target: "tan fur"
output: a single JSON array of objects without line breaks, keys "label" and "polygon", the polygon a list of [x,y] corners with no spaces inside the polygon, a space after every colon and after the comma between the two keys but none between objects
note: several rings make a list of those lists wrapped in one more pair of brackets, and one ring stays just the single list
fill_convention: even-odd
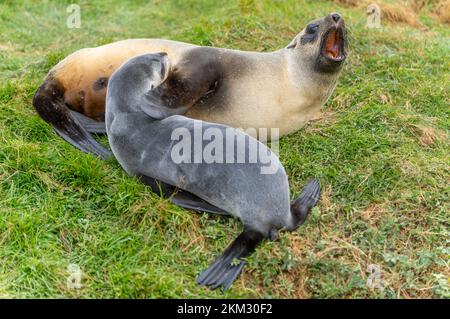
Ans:
[{"label": "tan fur", "polygon": [[[324,81],[323,77],[315,79],[313,74],[305,71],[302,78],[293,78],[299,76],[293,69],[297,70],[301,66],[291,63],[288,54],[285,49],[270,53],[247,52],[234,50],[220,49],[224,52],[224,56],[237,57],[243,57],[257,67],[246,75],[236,74],[237,79],[226,82],[232,90],[233,94],[225,99],[215,99],[194,105],[185,115],[189,117],[220,123],[244,129],[251,128],[280,128],[281,135],[297,130],[308,122],[326,101],[334,88],[337,75],[333,76],[331,82]],[[82,49],[69,56],[55,67],[51,73],[61,83],[65,90],[64,98],[67,105],[76,110],[96,119],[100,119],[104,112],[104,105],[106,88],[95,92],[92,85],[101,77],[110,77],[113,71],[129,58],[140,54],[162,52],[167,52],[172,66],[177,64],[184,53],[197,46],[184,43],[166,40],[146,39],[135,39],[121,41],[95,48]],[[84,92],[84,102],[82,98],[80,92]],[[233,74],[228,76],[233,79]]]},{"label": "tan fur", "polygon": [[[299,129],[309,121],[325,102],[334,87],[329,89],[325,87],[319,82],[315,83],[313,79],[304,80],[300,88],[290,77],[288,60],[284,53],[280,52],[259,54],[235,51],[233,53],[248,55],[250,59],[257,61],[258,67],[245,77],[240,77],[238,81],[230,81],[233,95],[227,97],[226,104],[196,105],[187,112],[187,116],[204,120],[221,123],[245,129],[250,128],[280,128],[280,134],[284,135]],[[218,108],[225,109],[225,112],[217,112]],[[226,101],[218,101],[223,104]]]},{"label": "tan fur", "polygon": [[[88,48],[82,49],[70,55],[54,67],[50,73],[61,83],[65,90],[64,99],[67,104],[73,109],[95,119],[100,120],[104,112],[106,88],[96,91],[92,88],[98,78],[105,77],[109,78],[114,71],[123,63],[134,56],[146,53],[155,52],[167,52],[173,60],[177,58],[174,52],[174,46],[171,42],[135,39],[121,41],[94,48]],[[81,92],[84,92],[84,102]]]}]

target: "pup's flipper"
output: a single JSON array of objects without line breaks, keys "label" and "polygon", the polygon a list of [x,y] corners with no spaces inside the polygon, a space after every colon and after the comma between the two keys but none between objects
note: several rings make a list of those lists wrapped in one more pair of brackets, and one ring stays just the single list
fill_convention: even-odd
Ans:
[{"label": "pup's flipper", "polygon": [[205,212],[209,213],[222,215],[227,216],[231,214],[207,202],[193,194],[182,190],[178,190],[176,194],[170,198],[172,203],[184,208],[196,211]]},{"label": "pup's flipper", "polygon": [[305,222],[305,221],[313,207],[318,203],[320,195],[320,184],[318,179],[312,179],[306,186],[303,191],[297,199],[291,202],[292,225],[289,230],[293,230],[295,229]]},{"label": "pup's flipper", "polygon": [[92,119],[78,112],[71,110],[70,111],[71,113],[86,130],[91,133],[100,134],[106,134],[106,126],[104,120],[103,122],[99,122]]},{"label": "pup's flipper", "polygon": [[143,175],[138,177],[143,183],[149,186],[152,190],[154,192],[165,198],[169,198],[172,203],[186,209],[202,212],[223,215],[230,215],[227,212],[209,203],[193,194],[177,188],[171,185],[162,182],[147,176]]},{"label": "pup's flipper", "polygon": [[55,131],[65,140],[77,148],[84,152],[96,155],[103,159],[107,159],[112,156],[112,153],[97,142],[72,114],[70,110],[63,101],[63,90],[59,84],[48,78],[39,88],[33,98],[33,104],[40,117],[48,123],[52,125]]},{"label": "pup's flipper", "polygon": [[204,271],[200,275],[197,279],[197,284],[208,286],[212,289],[216,289],[222,286],[224,290],[227,290],[235,280],[241,272],[245,264],[244,258],[253,253],[258,245],[264,240],[263,234],[246,228],[217,259]]}]

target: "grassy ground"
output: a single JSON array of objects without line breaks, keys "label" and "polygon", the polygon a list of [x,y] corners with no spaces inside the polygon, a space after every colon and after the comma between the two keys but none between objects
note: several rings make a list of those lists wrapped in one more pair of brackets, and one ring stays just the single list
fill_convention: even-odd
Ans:
[{"label": "grassy ground", "polygon": [[[449,142],[449,28],[438,24],[424,10],[420,17],[427,30],[398,25],[386,25],[380,30],[365,30],[364,9],[340,7],[331,1],[226,1],[217,6],[216,1],[81,1],[82,29],[67,29],[65,25],[67,1],[7,1],[0,2],[0,297],[287,297],[388,298],[449,297]],[[265,51],[283,47],[310,20],[336,10],[343,14],[350,29],[351,53],[338,86],[320,119],[298,132],[282,139],[280,157],[288,172],[292,189],[298,191],[312,175],[320,177],[324,191],[320,204],[306,224],[295,233],[282,235],[280,242],[264,244],[250,259],[243,275],[228,292],[210,291],[195,284],[195,278],[240,231],[240,224],[235,220],[191,213],[158,198],[136,180],[125,175],[116,162],[106,163],[76,150],[60,139],[35,113],[31,104],[32,95],[50,68],[66,55],[80,48],[132,37],[163,37],[206,45]],[[70,262],[79,265],[83,272],[82,289],[67,289],[66,282]],[[370,264],[379,265],[384,289],[366,288],[367,269]]]}]

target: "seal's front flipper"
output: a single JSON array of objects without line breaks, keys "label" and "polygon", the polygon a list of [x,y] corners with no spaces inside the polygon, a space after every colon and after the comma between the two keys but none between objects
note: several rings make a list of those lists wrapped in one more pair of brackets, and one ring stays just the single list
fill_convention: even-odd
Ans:
[{"label": "seal's front flipper", "polygon": [[228,216],[229,213],[207,202],[193,194],[182,190],[178,190],[178,192],[171,198],[171,202],[179,206],[187,209],[215,214]]},{"label": "seal's front flipper", "polygon": [[244,267],[245,263],[243,259],[253,253],[258,245],[265,239],[262,233],[248,229],[246,229],[240,234],[224,252],[220,257],[219,257],[204,271],[200,275],[197,279],[197,284],[208,286],[213,290],[222,286],[224,290],[227,290],[239,275]]},{"label": "seal's front flipper", "polygon": [[103,159],[107,159],[111,157],[112,153],[97,142],[72,114],[70,110],[63,100],[64,91],[61,85],[56,81],[50,78],[45,81],[39,88],[33,98],[33,105],[40,116],[43,120],[52,125],[57,134],[74,146],[84,152],[96,155]]},{"label": "seal's front flipper", "polygon": [[160,195],[165,198],[169,198],[172,203],[186,209],[215,214],[224,215],[229,215],[227,212],[207,202],[193,194],[177,188],[171,185],[162,182],[150,177],[143,175],[139,176],[139,178],[142,182],[150,187],[152,191]]},{"label": "seal's front flipper", "polygon": [[108,150],[99,144],[91,135],[80,126],[74,125],[64,125],[67,124],[73,124],[69,122],[67,123],[61,122],[62,125],[54,126],[54,129],[57,134],[72,145],[82,151],[89,154],[94,154],[105,160],[109,159],[113,154]]},{"label": "seal's front flipper", "polygon": [[106,127],[105,122],[99,122],[92,119],[78,112],[71,110],[70,111],[71,113],[86,130],[91,133],[100,134],[106,134]]}]

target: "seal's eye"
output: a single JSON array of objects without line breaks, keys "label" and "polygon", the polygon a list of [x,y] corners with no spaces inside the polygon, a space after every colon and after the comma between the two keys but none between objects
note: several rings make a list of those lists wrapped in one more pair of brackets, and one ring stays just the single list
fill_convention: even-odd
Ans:
[{"label": "seal's eye", "polygon": [[319,26],[318,24],[309,24],[306,29],[306,32],[309,34],[313,34],[318,30]]}]

